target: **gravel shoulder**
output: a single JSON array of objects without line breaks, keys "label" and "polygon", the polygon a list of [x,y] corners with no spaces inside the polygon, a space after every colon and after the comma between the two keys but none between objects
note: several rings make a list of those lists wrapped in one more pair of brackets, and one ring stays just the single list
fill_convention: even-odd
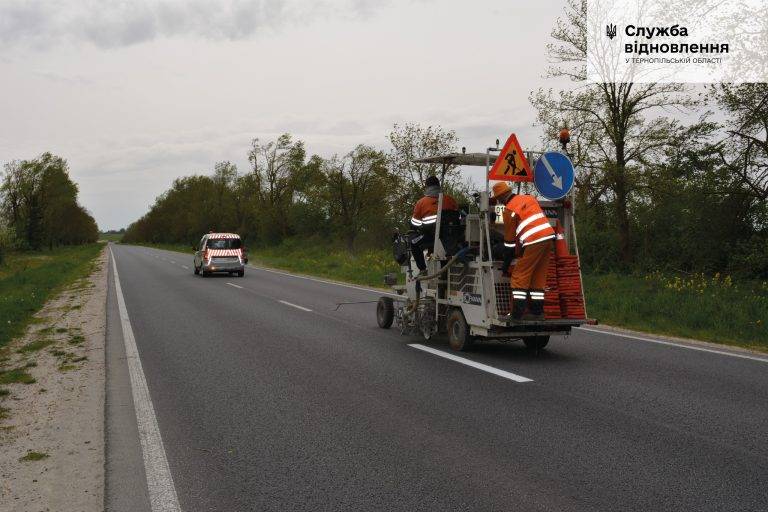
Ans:
[{"label": "gravel shoulder", "polygon": [[105,248],[95,262],[94,270],[88,278],[78,281],[49,302],[36,315],[25,335],[13,341],[0,351],[0,375],[8,378],[8,371],[16,369],[23,382],[0,383],[0,389],[8,389],[8,395],[0,398],[0,506],[0,511],[103,511],[104,463],[105,329],[107,281],[107,252]]}]

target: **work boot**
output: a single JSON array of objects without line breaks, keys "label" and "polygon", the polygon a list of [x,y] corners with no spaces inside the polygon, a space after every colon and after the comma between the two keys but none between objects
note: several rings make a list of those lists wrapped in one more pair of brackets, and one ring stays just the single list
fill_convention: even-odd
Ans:
[{"label": "work boot", "polygon": [[539,321],[544,320],[544,314],[543,310],[544,300],[544,290],[532,290],[529,292],[530,298],[530,304],[529,311],[522,318],[523,320],[532,321]]},{"label": "work boot", "polygon": [[511,312],[508,314],[503,316],[501,319],[505,321],[519,321],[524,314],[526,303],[526,290],[520,289],[512,289],[512,297]]}]

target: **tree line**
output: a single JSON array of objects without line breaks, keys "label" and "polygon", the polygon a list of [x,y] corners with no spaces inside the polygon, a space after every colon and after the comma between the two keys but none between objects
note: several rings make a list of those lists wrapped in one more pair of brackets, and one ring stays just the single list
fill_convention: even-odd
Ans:
[{"label": "tree line", "polygon": [[34,159],[13,161],[5,165],[0,188],[0,253],[6,248],[29,250],[52,249],[61,245],[71,245],[95,242],[98,238],[98,229],[94,218],[77,202],[78,186],[70,179],[67,161],[48,152]]},{"label": "tree line", "polygon": [[[272,141],[253,140],[248,151],[249,168],[242,173],[230,162],[218,162],[210,175],[194,175],[176,179],[169,190],[160,196],[147,214],[129,226],[123,239],[127,242],[162,242],[192,244],[210,230],[239,232],[251,245],[273,245],[291,237],[302,237],[313,243],[339,242],[350,250],[360,247],[382,247],[388,242],[390,233],[411,216],[410,205],[422,195],[424,179],[433,174],[442,175],[438,165],[413,165],[412,160],[456,149],[457,138],[453,131],[409,124],[395,127],[389,135],[391,151],[385,152],[366,145],[359,145],[347,153],[326,158],[317,155],[307,156],[303,142],[285,134]],[[466,200],[469,188],[456,169],[448,169],[444,177],[446,189]]]}]

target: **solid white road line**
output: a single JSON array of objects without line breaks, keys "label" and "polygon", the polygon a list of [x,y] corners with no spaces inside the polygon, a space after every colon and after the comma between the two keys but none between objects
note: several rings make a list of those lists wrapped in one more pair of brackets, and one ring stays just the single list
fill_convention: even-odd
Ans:
[{"label": "solid white road line", "polygon": [[583,327],[579,327],[580,330],[620,337],[663,345],[692,350],[745,359],[766,363],[768,363],[768,358],[764,358],[743,354],[700,347],[674,342],[636,336],[618,333]]},{"label": "solid white road line", "polygon": [[131,384],[133,399],[144,463],[149,497],[152,512],[177,512],[181,510],[150,395],[125,303],[114,256],[110,248],[112,259],[116,293]]},{"label": "solid white road line", "polygon": [[336,282],[308,276],[294,274],[287,272],[280,271],[264,267],[261,267],[248,264],[249,267],[254,269],[285,276],[317,282],[342,287],[354,289],[367,292],[396,297],[400,297],[396,293],[392,293],[372,288]]},{"label": "solid white road line", "polygon": [[283,300],[279,300],[278,302],[291,307],[307,312],[312,312],[312,310],[292,303]]},{"label": "solid white road line", "polygon": [[460,363],[510,380],[521,383],[528,382],[532,382],[532,379],[499,369],[480,363],[467,359],[439,350],[419,344],[409,344],[410,347],[430,353],[434,355]]},{"label": "solid white road line", "polygon": [[243,289],[243,287],[232,283],[227,282],[226,284],[233,287],[240,289]]}]

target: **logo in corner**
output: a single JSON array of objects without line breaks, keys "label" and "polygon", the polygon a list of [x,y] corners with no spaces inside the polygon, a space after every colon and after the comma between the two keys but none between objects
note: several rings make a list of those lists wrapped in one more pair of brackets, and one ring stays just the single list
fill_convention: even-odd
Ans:
[{"label": "logo in corner", "polygon": [[617,28],[615,24],[608,24],[606,27],[606,36],[610,39],[612,40],[617,34]]}]

